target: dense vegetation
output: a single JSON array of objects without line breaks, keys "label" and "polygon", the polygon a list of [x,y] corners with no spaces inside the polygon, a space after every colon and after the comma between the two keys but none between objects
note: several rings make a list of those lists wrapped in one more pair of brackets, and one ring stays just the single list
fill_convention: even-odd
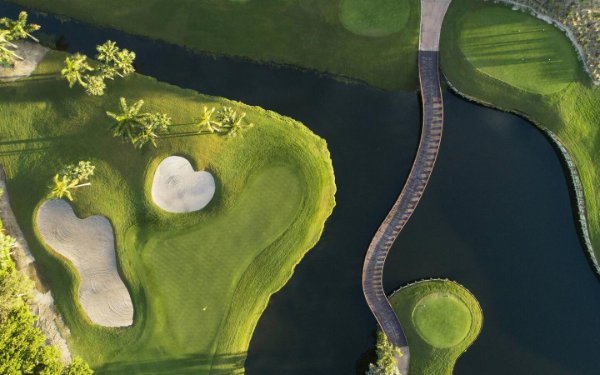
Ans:
[{"label": "dense vegetation", "polygon": [[[0,162],[6,169],[13,208],[44,278],[48,281],[58,307],[71,332],[69,344],[73,352],[82,356],[98,371],[130,374],[150,369],[155,373],[202,373],[240,370],[254,328],[271,295],[285,284],[297,263],[316,242],[333,207],[335,187],[332,166],[325,142],[297,122],[262,109],[177,88],[137,74],[113,82],[104,96],[89,96],[80,90],[70,89],[59,74],[67,54],[50,50],[30,78],[0,86],[0,118],[4,131],[0,146]],[[88,161],[95,166],[92,185],[76,190],[73,206],[78,216],[103,215],[110,219],[115,231],[120,272],[129,288],[135,308],[134,325],[127,329],[108,329],[91,324],[78,302],[78,280],[72,265],[43,244],[33,224],[36,209],[49,195],[49,186],[56,172],[79,161]],[[216,180],[217,190],[212,202],[201,212],[186,214],[168,214],[151,203],[150,190],[154,172],[162,158],[174,154],[185,156],[197,170],[209,170]],[[105,112],[116,108],[122,96],[132,103],[144,97],[144,112],[171,114],[173,124],[155,147],[134,148],[113,138],[113,120]],[[219,132],[207,133],[198,126],[204,116],[204,107],[221,109],[227,107],[255,126],[242,137],[222,136]],[[214,120],[225,121],[216,115]]]},{"label": "dense vegetation", "polygon": [[[60,352],[56,348],[45,344],[46,340],[45,336],[35,325],[36,318],[32,315],[29,305],[32,298],[33,283],[23,274],[17,271],[11,255],[15,245],[15,240],[5,232],[0,220],[0,374],[33,374],[58,375],[83,375],[92,374],[91,368],[78,356],[66,367],[61,361]],[[0,195],[4,193],[0,189]]]},{"label": "dense vegetation", "polygon": [[583,186],[591,239],[596,259],[600,258],[600,159],[598,138],[600,134],[600,87],[594,86],[575,57],[575,51],[566,37],[546,23],[531,16],[502,5],[483,3],[476,0],[453,0],[443,30],[441,48],[442,69],[450,82],[465,95],[498,108],[523,114],[541,127],[549,130],[556,134],[569,152],[575,162]]},{"label": "dense vegetation", "polygon": [[396,361],[396,357],[401,357],[403,354],[399,348],[390,343],[384,332],[378,329],[377,336],[376,351],[377,359],[375,363],[371,363],[365,375],[401,375],[398,370]]},{"label": "dense vegetation", "polygon": [[401,323],[410,346],[410,374],[421,374],[451,375],[456,361],[461,354],[476,340],[482,328],[483,316],[479,303],[471,293],[459,284],[446,280],[432,280],[418,282],[401,288],[390,297],[390,301]]},{"label": "dense vegetation", "polygon": [[384,0],[370,1],[344,0],[324,1],[320,0],[202,1],[167,0],[131,0],[124,2],[120,0],[86,1],[64,0],[10,0],[16,3],[82,20],[91,23],[182,45],[199,51],[247,57],[256,60],[295,65],[367,82],[376,86],[392,89],[403,88],[412,90],[417,87],[416,63],[419,17],[419,0]]}]

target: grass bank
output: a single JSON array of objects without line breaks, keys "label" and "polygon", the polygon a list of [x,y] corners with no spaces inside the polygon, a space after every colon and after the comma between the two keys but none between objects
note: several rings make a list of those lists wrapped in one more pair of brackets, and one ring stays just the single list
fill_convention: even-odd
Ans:
[{"label": "grass bank", "polygon": [[[57,77],[66,54],[50,51],[30,78],[0,86],[0,123],[0,162],[5,168],[9,179],[8,188],[15,213],[40,268],[42,276],[52,289],[57,305],[72,333],[68,341],[74,353],[82,355],[100,373],[137,373],[151,369],[153,373],[212,374],[242,372],[247,347],[254,328],[271,295],[287,282],[295,266],[320,237],[324,224],[334,205],[335,184],[330,156],[325,142],[296,121],[262,109],[174,87],[140,75],[111,83],[105,97],[88,97],[80,89],[71,89]],[[77,189],[74,208],[78,216],[105,215],[114,226],[120,271],[131,293],[135,311],[134,325],[127,329],[109,329],[91,325],[77,301],[78,280],[72,267],[43,244],[34,225],[35,210],[46,197],[52,177],[64,164],[90,159],[97,167],[90,187]],[[217,191],[213,200],[203,211],[187,214],[168,214],[151,203],[150,188],[154,171],[163,158],[173,153],[187,157],[197,170],[208,170],[216,177]],[[140,151],[112,137],[109,131],[110,121],[103,111],[117,109],[119,96],[133,100],[144,98],[146,110],[170,113],[175,125],[172,134],[160,140],[158,148],[149,147]],[[191,120],[198,117],[204,106],[228,105],[247,113],[247,118],[256,125],[243,137],[230,140],[214,135],[192,135]]]},{"label": "grass bank", "polygon": [[458,283],[447,280],[428,280],[414,283],[401,288],[390,296],[390,301],[401,323],[410,346],[410,373],[421,374],[451,375],[456,361],[461,354],[474,342],[482,329],[483,317],[481,307],[473,295]]},{"label": "grass bank", "polygon": [[173,0],[107,0],[95,2],[71,0],[13,0],[12,2],[84,21],[96,25],[113,28],[185,46],[198,51],[242,57],[272,63],[289,64],[367,82],[376,86],[391,89],[403,88],[413,90],[418,86],[416,71],[416,56],[418,40],[419,0],[380,0],[369,2],[353,0],[272,0],[250,1],[217,0],[201,1]]},{"label": "grass bank", "polygon": [[600,258],[600,176],[598,168],[600,164],[600,88],[593,86],[576,57],[576,53],[566,36],[550,25],[536,18],[503,5],[486,3],[475,0],[454,0],[444,23],[441,46],[442,69],[447,78],[458,91],[473,99],[504,110],[518,113],[555,134],[571,155],[577,167],[583,188],[591,241],[594,249],[590,249],[591,257]]}]

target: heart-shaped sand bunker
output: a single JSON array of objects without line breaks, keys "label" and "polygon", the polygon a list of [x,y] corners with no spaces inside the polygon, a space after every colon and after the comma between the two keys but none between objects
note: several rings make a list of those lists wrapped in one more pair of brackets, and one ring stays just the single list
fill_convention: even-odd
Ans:
[{"label": "heart-shaped sand bunker", "polygon": [[215,182],[213,177],[209,172],[203,171],[195,171],[187,159],[177,156],[169,156],[160,163],[155,173],[152,188],[152,199],[157,206],[166,211],[174,213],[181,213],[197,211],[205,207],[213,198],[215,191]]},{"label": "heart-shaped sand bunker", "polygon": [[113,230],[109,220],[102,216],[93,216],[83,219],[77,217],[69,203],[59,199],[53,199],[45,202],[41,205],[37,213],[37,225],[42,238],[52,249],[72,262],[80,277],[79,295],[80,303],[92,322],[107,327],[117,327],[130,326],[133,321],[133,305],[128,291],[118,273]]}]

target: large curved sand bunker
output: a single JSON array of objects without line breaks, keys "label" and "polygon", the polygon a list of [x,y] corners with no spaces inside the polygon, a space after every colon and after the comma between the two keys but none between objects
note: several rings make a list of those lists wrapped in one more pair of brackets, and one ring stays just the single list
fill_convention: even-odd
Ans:
[{"label": "large curved sand bunker", "polygon": [[160,163],[155,173],[152,188],[152,199],[157,206],[166,211],[174,213],[181,213],[197,211],[205,207],[213,198],[215,191],[215,182],[213,177],[209,172],[203,171],[195,171],[187,159],[177,156],[169,156]]},{"label": "large curved sand bunker", "polygon": [[43,203],[37,214],[37,224],[43,240],[54,250],[71,261],[79,273],[81,281],[79,291],[80,302],[91,321],[99,325],[110,327],[120,327],[132,325],[133,320],[133,307],[129,293],[118,273],[113,230],[109,220],[102,216],[92,216],[85,219],[78,219],[68,202],[58,199],[52,199]]}]

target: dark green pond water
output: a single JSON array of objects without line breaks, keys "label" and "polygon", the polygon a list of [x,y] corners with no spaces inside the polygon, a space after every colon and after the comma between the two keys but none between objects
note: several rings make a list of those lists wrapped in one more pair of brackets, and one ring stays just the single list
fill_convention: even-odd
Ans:
[{"label": "dark green pond water", "polygon": [[[598,374],[597,351],[600,346],[600,286],[589,265],[577,235],[568,186],[559,158],[545,137],[529,123],[517,117],[472,104],[445,93],[446,127],[441,152],[430,184],[418,209],[395,245],[385,268],[385,285],[389,292],[411,281],[432,277],[444,277],[456,280],[472,291],[481,303],[486,318],[480,338],[458,362],[455,374]],[[182,48],[105,29],[45,17],[37,20],[47,32],[55,35],[68,50],[94,55],[93,46],[110,38],[138,53],[138,71],[178,85],[268,108],[300,120],[329,142],[338,186],[337,207],[328,222],[322,239],[297,268],[294,277],[271,301],[259,323],[251,343],[246,364],[248,375],[314,374],[362,374],[374,344],[375,323],[363,299],[360,282],[363,257],[372,236],[398,194],[409,171],[418,140],[420,123],[418,95],[414,92],[386,92],[358,84],[346,84],[311,72],[261,65],[251,62],[193,54]],[[14,17],[19,8],[0,2],[0,14]]]}]

